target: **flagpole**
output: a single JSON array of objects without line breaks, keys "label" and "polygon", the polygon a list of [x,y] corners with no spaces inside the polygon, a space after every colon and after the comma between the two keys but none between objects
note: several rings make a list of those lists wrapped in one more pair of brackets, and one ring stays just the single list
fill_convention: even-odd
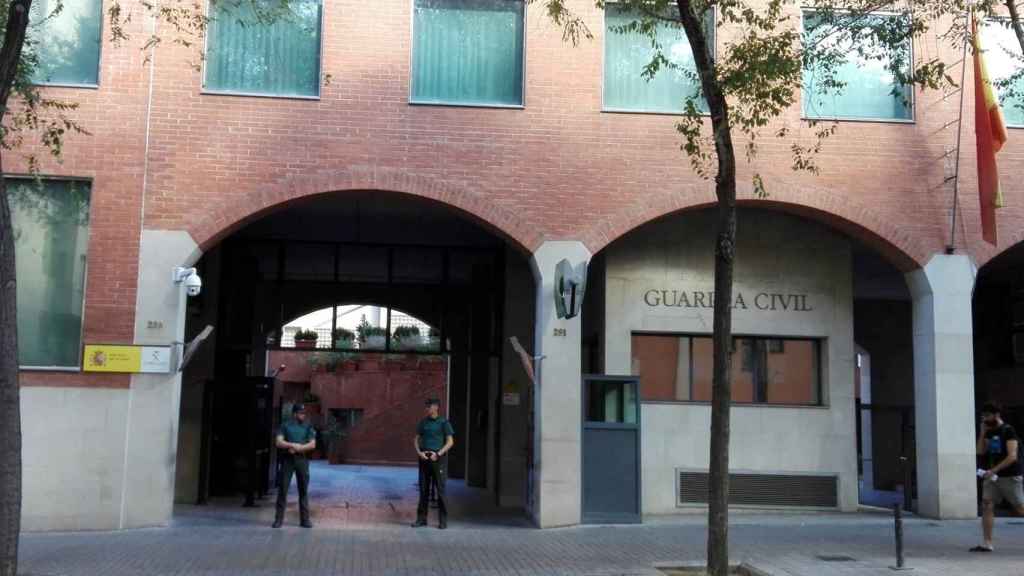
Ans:
[{"label": "flagpole", "polygon": [[957,124],[958,128],[957,137],[954,180],[954,194],[952,207],[951,230],[950,241],[946,248],[946,254],[955,254],[955,233],[958,202],[959,182],[959,171],[960,165],[963,110],[964,93],[966,89],[965,83],[967,62],[966,60],[967,54],[968,35],[970,28],[970,10],[965,12],[965,33],[963,45],[962,66],[962,74],[960,88],[960,99]]}]

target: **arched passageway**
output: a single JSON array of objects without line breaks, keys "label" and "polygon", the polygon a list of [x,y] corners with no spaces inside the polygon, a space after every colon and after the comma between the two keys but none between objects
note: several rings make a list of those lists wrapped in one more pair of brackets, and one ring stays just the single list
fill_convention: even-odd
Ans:
[{"label": "arched passageway", "polygon": [[[216,327],[212,341],[190,364],[184,373],[176,493],[178,503],[215,502],[268,493],[274,487],[274,457],[268,440],[289,404],[303,400],[315,408],[325,475],[333,466],[414,466],[411,441],[426,398],[444,398],[444,412],[456,429],[456,445],[448,457],[450,477],[464,484],[467,507],[476,509],[481,501],[522,515],[525,504],[528,451],[528,403],[506,405],[499,400],[503,382],[517,378],[507,374],[502,342],[512,330],[525,340],[532,329],[533,290],[521,288],[534,283],[522,249],[470,219],[464,211],[410,195],[370,191],[315,195],[286,205],[221,237],[197,264],[205,281],[203,296],[189,301],[187,333],[192,336],[208,324]],[[343,500],[323,494],[322,519],[335,519],[345,502],[380,511],[380,521],[407,521],[414,510],[395,511],[395,487],[368,497]]]}]

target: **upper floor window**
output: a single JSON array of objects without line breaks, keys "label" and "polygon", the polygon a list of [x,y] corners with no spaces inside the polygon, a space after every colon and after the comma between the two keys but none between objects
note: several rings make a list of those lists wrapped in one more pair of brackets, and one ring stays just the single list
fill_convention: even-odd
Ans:
[{"label": "upper floor window", "polygon": [[1024,65],[1021,55],[1021,47],[1007,20],[985,21],[979,33],[985,61],[992,82],[997,93],[1006,125],[1024,127],[1024,74],[1018,74]]},{"label": "upper floor window", "polygon": [[[649,35],[629,29],[631,23],[638,21],[638,14],[624,7],[609,3],[605,9],[604,110],[614,111],[684,113],[687,99],[695,98],[698,111],[707,112],[707,104],[700,96],[700,85],[693,56],[688,39],[681,25],[664,22],[657,25],[654,41],[658,47],[654,46]],[[658,49],[671,65],[662,64],[654,76],[648,80],[641,74],[653,60]],[[705,24],[705,30],[713,46],[715,32],[713,11],[709,11]]]},{"label": "upper floor window", "polygon": [[507,106],[520,106],[523,102],[524,1],[520,0],[415,0],[414,15],[411,102],[422,103]]},{"label": "upper floor window", "polygon": [[18,363],[24,367],[69,368],[80,366],[81,337],[87,251],[89,232],[90,183],[84,181],[8,179],[7,186],[14,228],[17,284]]},{"label": "upper floor window", "polygon": [[31,77],[35,83],[53,85],[98,86],[102,14],[102,0],[35,0],[31,8],[28,38],[38,59],[38,64]]},{"label": "upper floor window", "polygon": [[[845,62],[836,69],[834,77],[830,77],[819,68],[809,67],[803,70],[803,113],[806,118],[823,119],[894,120],[902,121],[912,120],[912,86],[900,83],[889,68],[892,57],[875,58],[866,56],[853,46],[844,46],[830,34],[832,27],[822,24],[813,11],[805,11],[803,17],[804,41],[831,43],[829,47],[845,53],[847,57]],[[887,48],[879,46],[865,46],[862,41],[859,49],[868,54]],[[900,56],[909,67],[911,49],[908,42]],[[901,16],[876,14],[869,17],[876,19],[899,19]]]},{"label": "upper floor window", "polygon": [[207,44],[204,89],[216,92],[293,97],[315,97],[319,96],[321,45],[321,0],[291,0],[285,4],[277,0],[247,0],[242,2],[219,0],[210,3],[211,9]]}]

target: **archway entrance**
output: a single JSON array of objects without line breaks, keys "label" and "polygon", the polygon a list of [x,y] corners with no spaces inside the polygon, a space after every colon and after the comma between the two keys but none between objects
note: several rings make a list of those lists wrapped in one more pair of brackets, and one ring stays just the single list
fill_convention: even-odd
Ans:
[{"label": "archway entrance", "polygon": [[[377,192],[349,192],[306,199],[240,229],[204,255],[198,266],[206,282],[202,296],[189,302],[187,335],[191,337],[208,325],[215,326],[213,341],[184,370],[176,502],[236,507],[244,501],[257,504],[275,489],[275,457],[269,442],[283,414],[293,402],[307,402],[320,439],[313,479],[314,520],[360,517],[369,522],[405,522],[415,515],[409,468],[416,463],[411,441],[426,398],[443,397],[445,414],[455,427],[457,441],[449,456],[450,477],[456,482],[455,496],[482,519],[520,515],[525,498],[527,455],[527,402],[506,406],[501,390],[517,376],[508,372],[503,344],[511,333],[505,317],[533,318],[533,294],[531,274],[525,257],[491,232],[439,203],[402,195]],[[518,321],[516,334],[523,339],[533,330]],[[352,494],[361,474],[368,492]]]},{"label": "archway entrance", "polygon": [[[860,505],[884,505],[914,493],[915,440],[912,299],[904,274],[875,248],[817,219],[771,207],[741,207],[733,299],[732,410],[731,430],[732,503],[739,507],[857,510]],[[584,371],[639,378],[638,390],[610,387],[589,421],[610,426],[641,423],[642,512],[653,516],[706,505],[712,364],[714,212],[693,209],[645,224],[608,245],[592,261],[583,317]],[[604,408],[630,405],[639,394],[640,416]]]}]

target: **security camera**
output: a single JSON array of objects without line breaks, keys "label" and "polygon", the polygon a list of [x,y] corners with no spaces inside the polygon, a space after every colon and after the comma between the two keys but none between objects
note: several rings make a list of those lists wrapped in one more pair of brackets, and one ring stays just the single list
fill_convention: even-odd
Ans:
[{"label": "security camera", "polygon": [[186,277],[184,282],[187,295],[192,297],[197,296],[201,293],[202,285],[202,281],[199,275],[195,273],[193,273]]},{"label": "security camera", "polygon": [[188,296],[196,296],[200,294],[202,286],[202,282],[195,268],[188,268],[178,267],[173,270],[172,279],[175,284],[184,284],[185,289]]}]

